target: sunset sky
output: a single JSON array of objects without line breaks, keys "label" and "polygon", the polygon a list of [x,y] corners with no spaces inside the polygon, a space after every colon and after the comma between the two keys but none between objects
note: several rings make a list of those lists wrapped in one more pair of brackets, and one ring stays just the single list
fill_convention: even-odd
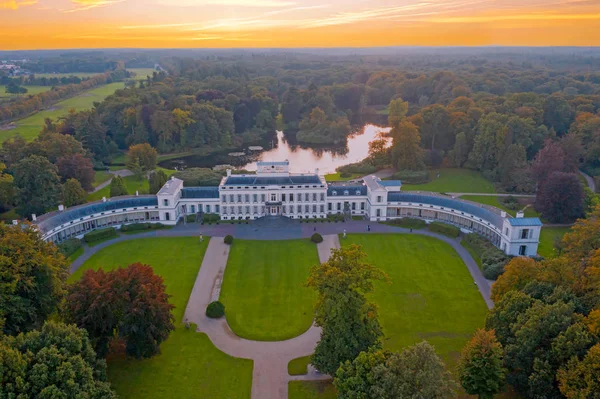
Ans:
[{"label": "sunset sky", "polygon": [[444,46],[505,45],[600,45],[600,0],[299,0],[0,0],[0,50],[63,48],[105,48],[128,47],[162,48],[243,47],[326,47],[343,46],[358,47],[404,45]]}]

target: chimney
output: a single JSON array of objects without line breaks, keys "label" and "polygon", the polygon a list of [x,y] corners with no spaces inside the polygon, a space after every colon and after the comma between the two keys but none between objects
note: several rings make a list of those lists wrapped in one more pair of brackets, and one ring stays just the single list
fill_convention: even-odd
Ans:
[{"label": "chimney", "polygon": [[137,189],[135,195],[138,196],[139,196],[139,192]]},{"label": "chimney", "polygon": [[58,211],[62,211],[60,212],[64,211],[64,205],[60,204],[59,206],[58,204]]},{"label": "chimney", "polygon": [[231,169],[227,169],[226,174],[227,172],[227,177],[230,177],[232,173],[232,170]]},{"label": "chimney", "polygon": [[318,175],[319,175],[319,168],[316,168],[315,170],[315,174]]},{"label": "chimney", "polygon": [[102,197],[102,202],[106,202],[107,201],[106,197]]},{"label": "chimney", "polygon": [[501,211],[501,216],[502,218],[506,218],[507,213],[505,211]]},{"label": "chimney", "polygon": [[517,211],[516,218],[522,218],[524,217],[524,213],[523,211],[519,211],[518,213]]},{"label": "chimney", "polygon": [[31,219],[32,217],[32,221],[36,221],[37,217],[36,214],[32,214]]}]

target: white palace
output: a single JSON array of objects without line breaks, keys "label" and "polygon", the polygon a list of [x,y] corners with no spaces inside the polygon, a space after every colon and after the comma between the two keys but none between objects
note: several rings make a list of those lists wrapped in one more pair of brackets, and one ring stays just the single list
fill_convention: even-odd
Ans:
[{"label": "white palace", "polygon": [[79,237],[95,228],[114,227],[129,223],[152,222],[174,225],[186,215],[212,213],[220,215],[222,220],[252,220],[267,216],[280,216],[296,219],[326,218],[330,214],[344,214],[350,216],[360,216],[374,222],[407,217],[443,222],[460,227],[464,232],[480,234],[509,255],[536,256],[542,224],[538,218],[524,218],[520,212],[515,219],[500,209],[434,193],[412,192],[403,192],[401,182],[396,180],[382,180],[374,176],[368,176],[359,184],[328,183],[318,170],[310,174],[294,174],[289,172],[289,161],[277,162],[258,162],[256,174],[236,175],[229,171],[217,187],[185,187],[182,180],[172,177],[156,195],[142,195],[117,197],[66,209],[62,205],[55,211],[33,219],[46,241],[60,242],[71,237]]}]

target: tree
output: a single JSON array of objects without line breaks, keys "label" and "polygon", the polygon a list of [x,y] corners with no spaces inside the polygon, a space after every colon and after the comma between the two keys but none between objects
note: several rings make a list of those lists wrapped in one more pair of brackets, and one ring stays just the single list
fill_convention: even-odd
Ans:
[{"label": "tree", "polygon": [[597,344],[590,349],[582,360],[576,357],[572,358],[567,365],[559,370],[557,377],[559,384],[560,392],[568,399],[593,398],[598,398],[600,390],[600,344]]},{"label": "tree", "polygon": [[125,341],[127,354],[136,358],[148,358],[160,352],[160,345],[174,329],[172,310],[174,306],[168,303],[169,296],[166,292],[163,278],[155,274],[150,266],[138,263],[134,263],[125,268],[121,268],[109,272],[88,270],[80,281],[70,286],[66,302],[68,319],[87,330],[95,346],[97,352],[103,356],[108,352],[108,345],[115,332]]},{"label": "tree", "polygon": [[492,286],[491,298],[494,302],[498,301],[509,291],[522,289],[530,282],[534,280],[538,277],[540,270],[540,266],[534,259],[526,257],[517,257],[510,260],[510,261],[505,267],[505,271],[496,281]]},{"label": "tree", "polygon": [[129,150],[127,154],[127,161],[126,166],[132,171],[136,169],[144,173],[155,169],[157,162],[157,151],[147,143],[137,144],[129,147]]},{"label": "tree", "polygon": [[382,135],[378,135],[376,139],[369,143],[369,150],[368,161],[374,166],[378,168],[382,168],[390,163],[390,152],[388,146],[388,140],[384,137]]},{"label": "tree", "polygon": [[15,191],[13,181],[13,176],[9,174],[4,172],[6,169],[6,165],[0,162],[0,209],[4,211],[6,210],[14,204]]},{"label": "tree", "polygon": [[86,201],[87,192],[84,190],[78,180],[74,179],[70,179],[62,186],[62,192],[63,204],[68,207],[85,203]]},{"label": "tree", "polygon": [[11,79],[7,85],[6,84],[5,92],[11,94],[26,94],[28,91],[28,89],[19,85],[14,81],[16,80]]},{"label": "tree", "polygon": [[0,224],[0,299],[0,326],[5,334],[13,335],[22,332],[26,332],[40,327],[45,319],[54,312],[63,296],[63,286],[68,274],[68,263],[54,244],[44,242],[36,230],[28,225],[17,226]]},{"label": "tree", "polygon": [[545,125],[549,128],[553,128],[560,137],[567,132],[572,121],[573,115],[569,104],[565,98],[558,94],[546,97],[543,107],[543,120]]},{"label": "tree", "polygon": [[389,107],[388,122],[391,127],[395,127],[399,125],[399,123],[403,120],[406,115],[408,111],[408,102],[404,101],[400,98],[398,98],[393,100],[389,103]]},{"label": "tree", "polygon": [[51,208],[56,206],[61,194],[60,180],[58,175],[56,166],[52,165],[47,159],[40,156],[33,155],[18,162],[14,167],[14,182],[17,192],[17,201],[19,212],[22,216],[28,216],[32,214],[40,214],[44,213]]},{"label": "tree", "polygon": [[494,330],[487,331],[480,328],[463,349],[458,364],[458,374],[461,384],[467,393],[474,395],[478,395],[480,399],[492,399],[494,395],[501,391],[504,381],[503,352],[501,344],[497,341]]},{"label": "tree", "polygon": [[55,322],[46,322],[40,330],[21,334],[16,337],[0,338],[0,366],[2,381],[2,397],[11,398],[70,398],[113,399],[117,397],[107,381],[105,361],[97,358],[85,331],[74,326]]},{"label": "tree", "polygon": [[423,155],[423,151],[420,146],[421,141],[418,128],[413,124],[405,120],[398,124],[398,126],[392,129],[391,133],[393,140],[391,151],[392,162],[394,167],[400,170],[420,170],[424,169]]},{"label": "tree", "polygon": [[519,191],[523,188],[527,188],[527,185],[523,185],[523,180],[524,176],[520,172],[527,169],[528,165],[527,164],[525,148],[518,144],[511,144],[506,150],[502,156],[497,168],[498,179],[506,191],[512,192]]},{"label": "tree", "polygon": [[392,353],[380,350],[372,350],[368,352],[361,352],[355,360],[345,362],[337,371],[334,383],[338,391],[338,398],[342,399],[359,398],[371,399],[388,398],[405,398],[409,399],[430,398],[434,399],[455,398],[456,385],[441,359],[437,356],[433,347],[425,341],[411,347],[407,348],[400,353],[396,352]]},{"label": "tree", "polygon": [[382,334],[377,317],[377,310],[374,304],[367,302],[365,295],[373,291],[373,281],[380,280],[386,280],[387,276],[380,270],[364,261],[366,255],[357,244],[332,251],[328,261],[320,265],[312,267],[306,285],[317,290],[318,298],[315,308],[316,312],[315,323],[323,328],[321,338],[315,349],[315,353],[312,358],[312,362],[318,369],[327,374],[334,375],[340,364],[348,360],[353,360],[362,351],[366,351],[372,347],[377,348],[380,344],[379,340]]},{"label": "tree", "polygon": [[456,135],[454,147],[451,153],[451,156],[453,164],[458,167],[462,167],[468,158],[469,148],[467,137],[464,132],[461,132]]},{"label": "tree", "polygon": [[149,194],[157,194],[160,190],[168,180],[168,176],[166,174],[162,169],[158,171],[150,174],[149,179]]},{"label": "tree", "polygon": [[557,172],[553,172],[539,189],[536,198],[535,205],[535,209],[542,214],[545,218],[554,223],[568,223],[585,216],[584,201],[584,194],[582,186],[576,174]]},{"label": "tree", "polygon": [[565,153],[562,147],[558,143],[548,140],[547,140],[544,147],[538,152],[532,165],[532,171],[538,185],[542,185],[553,172],[565,172]]},{"label": "tree", "polygon": [[116,175],[112,179],[112,180],[110,184],[110,197],[122,196],[123,195],[128,195],[128,192],[123,179],[121,176]]},{"label": "tree", "polygon": [[75,179],[80,183],[84,190],[89,191],[93,189],[93,184],[95,176],[95,172],[93,168],[93,165],[90,159],[81,154],[73,154],[73,155],[61,157],[57,161],[58,172],[64,181],[71,179]]}]

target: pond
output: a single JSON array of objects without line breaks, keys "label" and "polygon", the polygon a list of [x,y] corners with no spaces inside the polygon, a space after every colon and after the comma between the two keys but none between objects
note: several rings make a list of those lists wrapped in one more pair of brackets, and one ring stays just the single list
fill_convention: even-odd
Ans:
[{"label": "pond", "polygon": [[360,161],[368,157],[369,143],[377,138],[378,134],[389,132],[389,128],[380,127],[373,125],[365,125],[360,131],[348,137],[346,146],[338,147],[311,147],[295,144],[286,138],[283,132],[277,131],[270,142],[263,143],[264,151],[261,147],[249,146],[242,149],[224,151],[205,156],[193,155],[169,160],[159,163],[162,167],[170,169],[183,169],[191,167],[211,168],[226,165],[230,165],[237,169],[243,169],[251,171],[256,170],[256,161],[281,161],[286,160],[290,161],[290,171],[296,173],[313,172],[317,167],[322,174],[334,173],[337,167]]}]

